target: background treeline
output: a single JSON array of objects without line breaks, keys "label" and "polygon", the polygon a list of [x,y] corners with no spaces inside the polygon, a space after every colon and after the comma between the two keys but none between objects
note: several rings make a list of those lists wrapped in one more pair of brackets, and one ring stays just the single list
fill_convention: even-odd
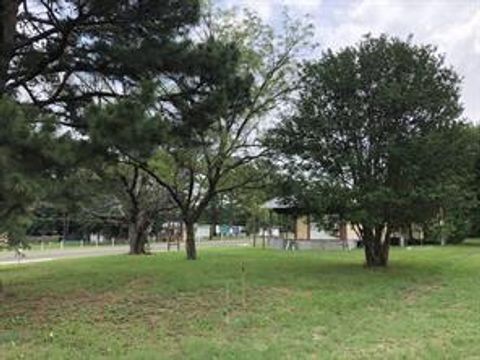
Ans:
[{"label": "background treeline", "polygon": [[377,38],[366,36],[360,43],[337,51],[315,52],[312,25],[286,14],[271,27],[263,22],[252,10],[221,10],[208,3],[191,0],[165,1],[31,0],[5,0],[0,6],[0,229],[12,247],[25,242],[25,235],[54,234],[65,236],[90,233],[125,234],[132,254],[144,254],[148,236],[168,221],[182,222],[185,226],[187,259],[196,259],[194,224],[200,222],[245,224],[252,233],[267,223],[267,214],[260,204],[274,196],[293,197],[306,210],[322,219],[329,216],[354,224],[364,241],[368,266],[387,264],[390,234],[413,224],[421,225],[428,236],[443,242],[457,242],[480,233],[478,200],[480,179],[479,130],[462,117],[459,77],[434,47],[383,35]]}]

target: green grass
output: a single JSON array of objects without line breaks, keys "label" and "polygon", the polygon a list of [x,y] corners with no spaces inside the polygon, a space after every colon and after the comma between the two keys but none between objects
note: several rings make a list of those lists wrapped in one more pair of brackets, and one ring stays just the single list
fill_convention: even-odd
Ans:
[{"label": "green grass", "polygon": [[100,358],[123,359],[280,359],[413,359],[478,358],[480,350],[480,247],[472,245],[442,248],[429,247],[392,251],[390,268],[372,271],[362,268],[363,255],[360,251],[346,252],[288,252],[248,249],[217,249],[201,251],[199,261],[185,262],[183,254],[171,253],[145,257],[116,256],[52,262],[25,266],[0,268],[3,290],[0,296],[0,359],[83,359]]}]

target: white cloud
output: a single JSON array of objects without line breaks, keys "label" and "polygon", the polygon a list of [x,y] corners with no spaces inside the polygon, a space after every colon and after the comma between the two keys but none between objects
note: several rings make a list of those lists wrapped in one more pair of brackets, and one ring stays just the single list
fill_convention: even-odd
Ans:
[{"label": "white cloud", "polygon": [[237,1],[236,0],[235,5],[241,7],[246,7],[254,10],[264,19],[269,20],[273,14],[274,11],[273,2],[269,1],[247,0],[240,0],[242,1]]},{"label": "white cloud", "polygon": [[318,10],[322,6],[323,0],[232,0],[226,1],[226,3],[230,5],[234,5],[238,7],[247,7],[254,10],[264,19],[268,21],[272,19],[280,11],[285,7],[298,14],[304,15],[312,13]]},{"label": "white cloud", "polygon": [[[448,64],[452,65],[463,78],[463,93],[462,100],[465,106],[465,116],[476,122],[480,121],[480,53],[480,1],[475,0],[439,1],[424,1],[361,0],[316,15],[317,35],[324,48],[329,47],[336,48],[355,43],[366,33],[378,34],[385,33],[405,38],[412,33],[416,42],[436,45],[441,53],[445,53]],[[322,27],[323,19],[330,14],[334,16],[330,26]]]},{"label": "white cloud", "polygon": [[302,13],[310,13],[317,10],[321,8],[323,1],[321,0],[283,0],[282,3],[286,6],[290,8],[294,9]]},{"label": "white cloud", "polygon": [[384,33],[405,38],[412,33],[416,42],[436,45],[441,53],[445,53],[447,62],[452,65],[464,79],[462,99],[465,105],[465,115],[473,121],[480,122],[480,0],[323,0],[222,0],[230,5],[247,6],[257,11],[265,20],[274,22],[274,18],[285,4],[292,12],[302,15],[309,12],[317,29],[317,40],[324,49],[329,47],[335,49],[358,42],[365,33],[376,35]]}]

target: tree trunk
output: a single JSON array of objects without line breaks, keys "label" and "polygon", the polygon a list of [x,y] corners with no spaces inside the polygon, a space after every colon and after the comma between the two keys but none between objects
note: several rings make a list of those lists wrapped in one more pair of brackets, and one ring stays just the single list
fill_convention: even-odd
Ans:
[{"label": "tree trunk", "polygon": [[212,222],[210,225],[209,234],[209,240],[213,240],[213,239],[216,235],[216,224]]},{"label": "tree trunk", "polygon": [[211,207],[210,230],[209,239],[211,240],[217,235],[216,231],[217,223],[218,225],[219,211],[218,204],[215,197],[214,199],[213,197]]},{"label": "tree trunk", "polygon": [[389,235],[383,226],[381,226],[374,229],[372,228],[364,228],[362,232],[364,245],[366,262],[366,266],[370,268],[377,267],[383,267],[387,266],[388,262],[389,254]]},{"label": "tree trunk", "polygon": [[147,242],[147,232],[149,224],[146,220],[141,217],[143,216],[135,216],[131,221],[128,227],[128,235],[130,247],[129,255],[139,255],[146,254],[145,246]]},{"label": "tree trunk", "polygon": [[189,221],[185,221],[186,231],[186,250],[187,260],[196,260],[197,256],[196,251],[195,236],[194,225],[194,221],[193,221],[187,220]]},{"label": "tree trunk", "polygon": [[8,75],[9,64],[12,56],[12,48],[14,43],[17,20],[17,13],[20,2],[19,0],[1,0],[0,3],[0,96],[4,93]]},{"label": "tree trunk", "polygon": [[446,241],[445,222],[445,212],[443,208],[444,207],[440,207],[439,213],[440,217],[440,240],[441,246],[445,246],[446,245]]},{"label": "tree trunk", "polygon": [[64,241],[66,241],[69,233],[69,219],[68,214],[66,211],[64,214],[63,222],[62,239]]},{"label": "tree trunk", "polygon": [[129,254],[132,255],[140,255],[145,253],[144,238],[139,232],[137,226],[138,225],[134,223],[130,223],[132,224],[129,224],[128,236],[129,240],[130,250]]},{"label": "tree trunk", "polygon": [[413,231],[412,224],[409,224],[408,229],[408,242],[407,240],[406,245],[410,244],[414,244],[413,233]]}]

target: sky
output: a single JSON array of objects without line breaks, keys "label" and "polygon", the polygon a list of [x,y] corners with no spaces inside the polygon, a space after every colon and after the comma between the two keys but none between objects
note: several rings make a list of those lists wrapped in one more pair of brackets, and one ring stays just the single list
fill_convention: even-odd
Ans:
[{"label": "sky", "polygon": [[319,52],[326,48],[338,49],[344,46],[354,44],[360,40],[364,34],[370,33],[376,35],[383,33],[398,36],[405,39],[411,34],[415,43],[436,45],[440,53],[445,54],[447,64],[452,66],[463,79],[462,92],[462,101],[465,109],[464,116],[472,122],[480,123],[480,0],[218,0],[221,6],[228,7],[232,6],[253,8],[267,22],[275,26],[275,19],[278,19],[284,7],[288,7],[290,13],[300,16],[309,15],[316,29],[315,39],[320,45]]}]

